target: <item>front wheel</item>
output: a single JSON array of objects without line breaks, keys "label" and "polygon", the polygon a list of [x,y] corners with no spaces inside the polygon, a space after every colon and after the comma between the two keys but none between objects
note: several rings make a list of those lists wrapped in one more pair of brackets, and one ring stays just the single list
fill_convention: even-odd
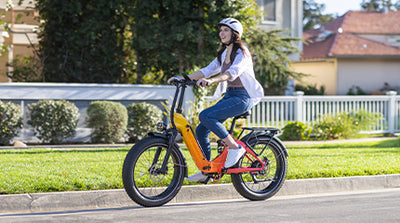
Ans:
[{"label": "front wheel", "polygon": [[[287,159],[283,149],[280,146],[273,138],[268,145],[269,137],[256,137],[252,139],[249,139],[248,143],[259,156],[260,159],[268,165],[264,170],[257,172],[249,172],[238,174],[231,174],[232,182],[236,190],[244,197],[250,200],[264,200],[269,198],[276,194],[283,184],[286,176],[287,168]],[[254,161],[250,160],[244,156],[237,165],[238,168],[243,167],[261,167],[261,163],[256,160]]]},{"label": "front wheel", "polygon": [[184,158],[177,145],[174,145],[171,152],[166,169],[164,173],[160,170],[163,163],[168,146],[168,142],[166,139],[153,137],[149,137],[142,140],[137,143],[131,148],[126,157],[123,165],[122,176],[124,186],[127,193],[133,201],[143,206],[150,207],[163,205],[173,199],[179,191],[182,185],[185,175],[185,169],[186,167]]}]

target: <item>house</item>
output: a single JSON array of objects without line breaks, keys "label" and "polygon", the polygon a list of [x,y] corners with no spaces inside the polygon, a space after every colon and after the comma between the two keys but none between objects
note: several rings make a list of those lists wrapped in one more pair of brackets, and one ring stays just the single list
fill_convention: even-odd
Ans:
[{"label": "house", "polygon": [[389,90],[400,91],[400,11],[386,11],[382,12],[362,11],[349,11],[342,16],[326,24],[318,29],[303,32],[303,37],[306,41],[303,45],[303,51],[299,62],[294,62],[293,67],[295,71],[312,74],[303,80],[312,85],[321,86],[325,86],[325,94],[332,95],[344,95],[350,92],[356,93],[357,91],[369,94],[381,94]]},{"label": "house", "polygon": [[7,2],[10,2],[9,0],[0,0],[0,14],[5,16],[1,19],[8,24],[10,29],[8,33],[3,26],[0,26],[0,47],[4,45],[8,45],[8,51],[4,55],[0,57],[0,82],[8,82],[7,72],[12,68],[6,66],[7,63],[11,63],[17,56],[32,55],[34,54],[32,46],[38,44],[37,34],[35,32],[39,25],[38,14],[34,9],[34,4],[30,1],[23,1],[19,6],[18,0],[10,1],[14,2],[14,6],[7,10]]},{"label": "house", "polygon": [[[293,37],[301,38],[303,34],[302,26],[303,12],[303,0],[257,0],[256,3],[260,8],[263,13],[261,22],[258,25],[258,27],[264,30],[272,30],[279,29],[286,30],[284,34]],[[295,55],[290,55],[290,59],[295,60],[299,60],[300,54],[293,54]],[[302,50],[302,44],[300,41],[296,43],[296,47]]]}]

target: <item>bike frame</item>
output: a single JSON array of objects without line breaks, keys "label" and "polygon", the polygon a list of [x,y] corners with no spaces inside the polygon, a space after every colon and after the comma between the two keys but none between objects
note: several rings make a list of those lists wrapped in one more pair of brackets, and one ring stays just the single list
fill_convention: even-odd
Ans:
[{"label": "bike frame", "polygon": [[[252,168],[248,167],[236,168],[232,168],[226,169],[224,166],[228,152],[228,149],[225,145],[222,152],[210,162],[204,155],[189,123],[186,118],[182,114],[182,105],[186,84],[178,83],[174,82],[177,88],[171,109],[170,113],[171,125],[172,134],[169,135],[169,148],[167,152],[166,156],[169,156],[171,150],[176,137],[178,131],[181,133],[183,140],[189,151],[191,156],[195,163],[198,169],[206,173],[223,173],[234,174],[248,172],[254,172],[261,171],[265,169],[266,165],[257,155],[251,148],[237,138],[235,141],[247,150],[246,158],[253,162],[257,160],[261,165],[260,167]],[[179,96],[178,106],[175,112],[175,106],[178,96]],[[167,159],[163,159],[166,161]]]}]

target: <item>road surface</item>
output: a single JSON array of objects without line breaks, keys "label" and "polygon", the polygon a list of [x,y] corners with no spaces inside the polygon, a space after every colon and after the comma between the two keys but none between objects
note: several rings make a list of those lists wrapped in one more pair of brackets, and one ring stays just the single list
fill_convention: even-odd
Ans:
[{"label": "road surface", "polygon": [[360,222],[364,223],[389,222],[400,222],[400,188],[380,190],[349,192],[330,194],[309,195],[295,196],[283,196],[275,197],[269,200],[256,202],[245,200],[234,200],[199,202],[195,203],[169,204],[160,207],[150,208],[146,208],[134,206],[130,207],[101,209],[83,210],[60,212],[34,213],[24,214],[4,214],[0,215],[0,222],[4,223],[13,222],[54,222],[58,223],[67,222],[172,222],[260,222],[288,223],[287,222],[343,223],[348,222],[355,223]]}]

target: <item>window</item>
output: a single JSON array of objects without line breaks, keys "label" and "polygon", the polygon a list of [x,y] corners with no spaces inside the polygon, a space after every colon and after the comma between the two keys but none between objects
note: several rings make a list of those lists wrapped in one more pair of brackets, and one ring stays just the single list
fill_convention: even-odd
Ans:
[{"label": "window", "polygon": [[390,35],[387,37],[388,43],[389,45],[397,47],[400,47],[400,35]]},{"label": "window", "polygon": [[264,14],[263,15],[263,22],[275,22],[276,20],[276,0],[258,0],[257,2]]}]

